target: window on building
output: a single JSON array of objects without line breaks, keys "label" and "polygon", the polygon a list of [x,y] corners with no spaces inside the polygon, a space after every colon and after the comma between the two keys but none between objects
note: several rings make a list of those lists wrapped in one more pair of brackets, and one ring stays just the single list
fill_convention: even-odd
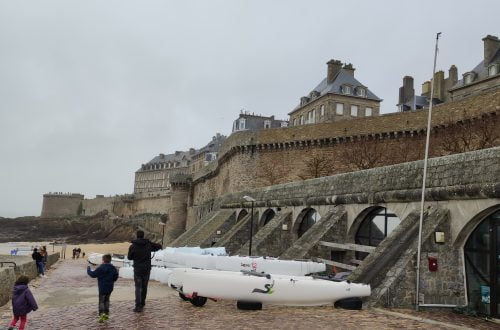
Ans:
[{"label": "window on building", "polygon": [[280,127],[288,127],[288,122],[284,121],[283,120],[280,124]]},{"label": "window on building", "polygon": [[308,112],[308,116],[307,123],[311,124],[314,123],[314,110]]},{"label": "window on building", "polygon": [[264,123],[264,128],[271,128],[271,120],[265,120]]},{"label": "window on building", "polygon": [[373,114],[373,109],[371,107],[367,107],[365,110],[365,116],[372,116]]},{"label": "window on building", "polygon": [[356,117],[358,116],[358,106],[356,105],[351,105],[351,116]]},{"label": "window on building", "polygon": [[300,125],[303,125],[304,123],[304,117],[302,114],[300,117]]},{"label": "window on building", "polygon": [[339,115],[343,115],[344,111],[344,105],[341,103],[336,103],[336,114]]},{"label": "window on building", "polygon": [[361,88],[357,88],[357,95],[363,97],[364,97],[366,96],[366,92],[365,88],[359,87]]},{"label": "window on building", "polygon": [[[379,208],[371,212],[361,223],[356,234],[355,240],[356,244],[371,246],[378,246],[401,222],[398,216],[385,208]],[[356,252],[356,259],[362,260],[366,257],[367,253],[360,252]]]},{"label": "window on building", "polygon": [[465,84],[469,84],[472,83],[473,79],[474,78],[472,73],[469,73],[465,75],[464,78],[464,82]]},{"label": "window on building", "polygon": [[245,128],[246,120],[243,118],[242,117],[239,121],[239,130],[244,130]]},{"label": "window on building", "polygon": [[343,93],[346,94],[351,94],[351,87],[346,85],[344,85],[342,89],[343,89]]},{"label": "window on building", "polygon": [[325,107],[326,106],[322,105],[320,107],[320,115],[322,118],[325,114]]},{"label": "window on building", "polygon": [[489,76],[493,76],[497,74],[498,74],[499,70],[499,64],[493,64],[489,66],[488,70],[488,74]]},{"label": "window on building", "polygon": [[293,121],[293,126],[297,126],[297,118],[294,118]]}]

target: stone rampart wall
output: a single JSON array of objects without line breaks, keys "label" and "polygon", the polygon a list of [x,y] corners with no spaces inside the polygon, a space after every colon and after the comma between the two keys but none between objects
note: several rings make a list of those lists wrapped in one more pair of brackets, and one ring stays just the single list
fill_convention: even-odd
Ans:
[{"label": "stone rampart wall", "polygon": [[81,211],[81,204],[84,196],[80,194],[43,194],[43,200],[41,216],[43,218],[59,217],[72,216],[78,215]]},{"label": "stone rampart wall", "polygon": [[[34,279],[37,275],[37,269],[34,261],[29,257],[20,257],[0,256],[0,261],[12,261],[16,262],[16,268],[13,268],[6,264],[5,266],[0,268],[0,307],[10,301],[13,287],[18,276],[25,275],[32,279]],[[48,256],[47,265],[49,267],[59,260],[59,253],[55,253]]]},{"label": "stone rampart wall", "polygon": [[[360,171],[289,183],[226,194],[220,198],[219,202],[222,207],[235,208],[242,207],[243,196],[249,195],[256,199],[255,207],[269,206],[342,204],[347,203],[376,203],[394,201],[411,201],[419,199],[422,180],[423,160]],[[500,197],[500,147],[496,147],[477,151],[430,159],[428,165],[427,187],[429,190],[427,200],[444,200],[448,199]]]},{"label": "stone rampart wall", "polygon": [[[423,159],[423,153],[426,128],[427,110],[406,113],[398,113],[369,118],[361,118],[337,122],[253,131],[234,132],[221,147],[219,159],[194,175],[191,207],[197,208],[207,202],[215,199],[224,194],[254,188],[301,180],[305,178],[329,175]],[[484,128],[484,121],[476,119],[486,116],[491,116],[487,121],[494,123],[493,131],[500,130],[500,88],[492,92],[471,97],[460,101],[447,103],[435,107],[433,113],[433,132],[430,151],[431,158],[452,153],[444,142],[452,131],[453,123],[468,121],[472,123],[466,127],[473,132],[480,133]],[[316,176],[310,164],[325,159],[329,167]],[[498,135],[490,145],[499,145],[500,139]],[[189,219],[187,223],[192,223],[194,219]]]}]

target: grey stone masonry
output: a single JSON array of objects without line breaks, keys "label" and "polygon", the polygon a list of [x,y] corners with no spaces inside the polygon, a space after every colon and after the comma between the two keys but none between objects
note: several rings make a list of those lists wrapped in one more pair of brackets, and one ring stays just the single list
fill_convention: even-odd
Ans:
[{"label": "grey stone masonry", "polygon": [[[271,256],[278,256],[283,252],[282,249],[283,244],[291,241],[289,240],[285,240],[278,238],[282,231],[281,225],[287,221],[291,223],[292,212],[285,212],[285,213],[277,215],[275,217],[253,236],[252,241],[253,248],[258,255]],[[240,254],[247,254],[249,247],[249,242],[248,239],[238,252]],[[291,227],[289,223],[287,227]]]},{"label": "grey stone masonry", "polygon": [[244,218],[240,220],[225,234],[217,242],[215,245],[217,247],[225,247],[227,252],[232,255],[236,252],[239,247],[248,239],[249,225],[250,220],[252,215],[248,214]]},{"label": "grey stone masonry", "polygon": [[279,257],[283,259],[298,259],[306,257],[312,248],[316,246],[317,242],[323,238],[336,223],[346,217],[346,213],[343,206],[337,206],[317,222],[308,230],[304,234],[304,235],[295,241],[293,245]]},{"label": "grey stone masonry", "polygon": [[[249,195],[257,200],[256,207],[275,206],[322,205],[330,205],[356,203],[373,203],[415,201],[420,200],[423,168],[423,161],[411,162],[354,172],[283,184],[223,195],[219,201],[222,208],[231,208],[248,207],[249,203],[241,202],[243,196]],[[427,201],[480,198],[500,198],[500,147],[481,150],[448,156],[429,159],[426,197]]]},{"label": "grey stone masonry", "polygon": [[190,246],[199,246],[208,239],[210,235],[214,234],[219,227],[228,221],[234,221],[234,212],[231,210],[219,210],[209,219],[201,226],[192,232],[191,236],[187,238],[185,242],[179,241],[181,242],[174,241],[171,246],[183,246],[188,244]]}]

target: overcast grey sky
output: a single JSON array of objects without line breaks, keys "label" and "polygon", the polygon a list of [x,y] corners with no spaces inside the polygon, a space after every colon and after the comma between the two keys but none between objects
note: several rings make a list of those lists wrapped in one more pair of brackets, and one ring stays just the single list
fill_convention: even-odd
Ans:
[{"label": "overcast grey sky", "polygon": [[394,112],[403,75],[414,75],[418,94],[422,82],[431,76],[435,32],[443,31],[437,67],[447,70],[451,64],[457,64],[460,74],[471,69],[482,59],[483,49],[481,38],[488,34],[500,36],[500,1],[235,1],[68,1],[22,1],[0,0],[0,216],[39,215],[44,191],[82,192],[88,197],[133,192],[133,171],[159,153],[203,146],[217,132],[229,135],[232,123],[241,109],[283,118],[326,74],[326,62],[331,58],[354,63],[357,78],[381,98],[383,113]]}]

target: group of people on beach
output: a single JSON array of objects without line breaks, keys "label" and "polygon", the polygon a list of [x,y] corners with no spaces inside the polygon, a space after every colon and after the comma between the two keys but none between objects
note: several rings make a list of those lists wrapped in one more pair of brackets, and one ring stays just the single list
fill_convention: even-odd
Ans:
[{"label": "group of people on beach", "polygon": [[85,256],[85,252],[82,252],[81,248],[79,247],[77,248],[73,248],[72,253],[72,259],[78,259],[80,258],[80,254],[81,255],[83,259]]},{"label": "group of people on beach", "polygon": [[[144,232],[140,230],[136,232],[136,239],[132,241],[128,251],[128,259],[133,261],[135,290],[135,306],[133,311],[137,313],[143,312],[145,306],[149,279],[151,270],[151,253],[162,249],[161,245],[150,241],[144,237]],[[98,309],[99,317],[98,322],[102,323],[108,320],[109,316],[110,302],[110,297],[114,287],[114,283],[118,278],[118,272],[115,266],[111,265],[111,254],[105,254],[102,258],[102,264],[93,270],[88,265],[87,274],[93,278],[97,278],[98,286]],[[19,330],[24,330],[27,320],[27,314],[38,309],[37,304],[33,295],[28,287],[29,277],[22,275],[17,278],[14,286],[12,298],[13,318],[9,325],[9,330],[15,329],[17,322],[20,321]],[[44,277],[45,266],[47,259],[47,251],[45,245],[39,250],[34,248],[32,256],[36,263],[39,274]],[[77,257],[73,249],[73,258]]]}]

